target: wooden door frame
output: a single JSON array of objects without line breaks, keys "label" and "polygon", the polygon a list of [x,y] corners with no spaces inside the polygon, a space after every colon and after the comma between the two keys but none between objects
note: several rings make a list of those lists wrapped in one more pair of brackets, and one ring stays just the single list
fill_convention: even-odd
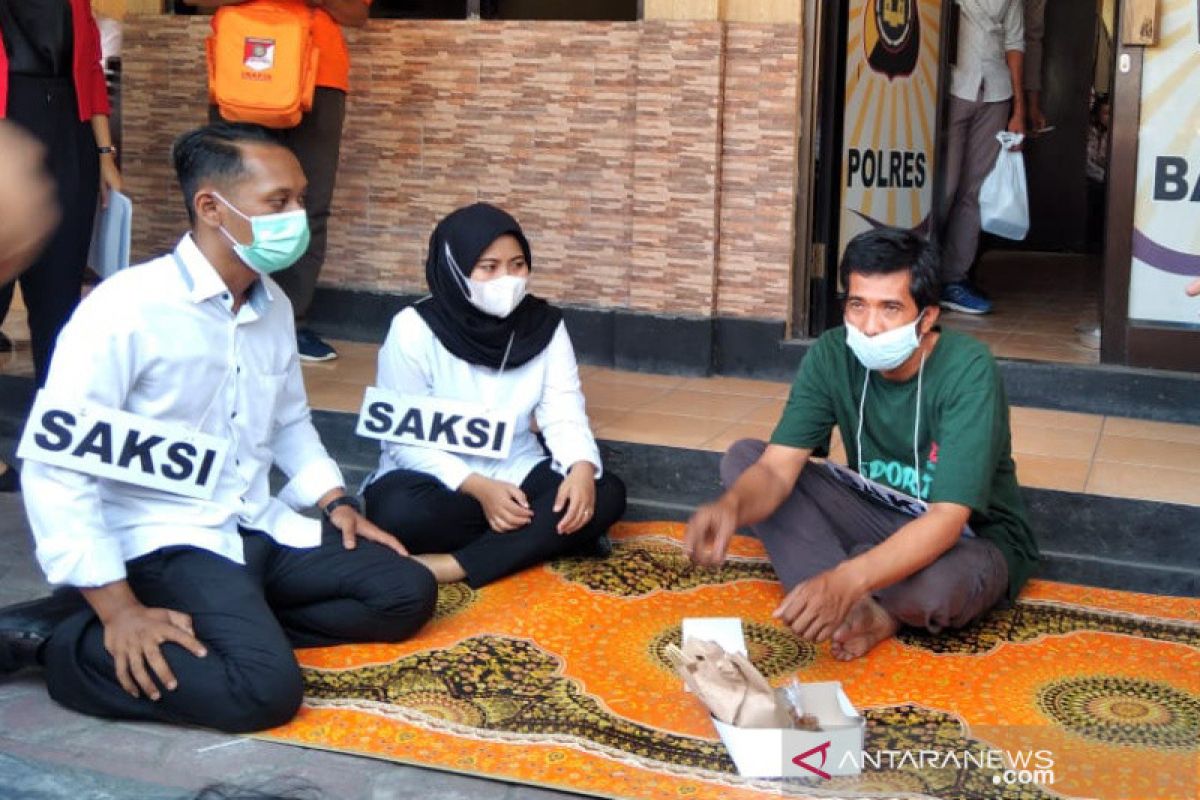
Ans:
[{"label": "wooden door frame", "polygon": [[1123,2],[1118,1],[1115,17],[1118,21],[1116,60],[1113,77],[1111,139],[1106,210],[1103,291],[1101,310],[1101,363],[1193,372],[1200,372],[1200,331],[1129,320],[1133,235],[1135,215],[1144,51],[1142,46],[1126,45],[1125,27],[1128,23]]},{"label": "wooden door frame", "polygon": [[807,338],[810,334],[812,281],[824,274],[824,246],[813,241],[814,227],[814,205],[817,182],[816,166],[818,133],[818,115],[823,45],[822,29],[826,4],[817,0],[803,0],[801,27],[801,54],[798,81],[798,136],[795,190],[794,244],[793,248],[791,302],[787,334],[791,338]]}]

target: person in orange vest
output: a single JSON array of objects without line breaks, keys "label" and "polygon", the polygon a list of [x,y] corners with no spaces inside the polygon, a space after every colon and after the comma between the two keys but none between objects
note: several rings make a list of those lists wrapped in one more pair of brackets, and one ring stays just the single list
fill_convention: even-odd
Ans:
[{"label": "person in orange vest", "polygon": [[[370,0],[183,0],[189,5],[203,9],[216,9],[223,6],[259,3],[295,8],[298,13],[313,13],[312,42],[320,53],[312,108],[295,127],[276,131],[279,138],[298,158],[309,182],[306,202],[311,238],[309,250],[293,267],[278,274],[276,279],[292,303],[297,321],[297,345],[301,361],[327,361],[337,357],[336,350],[305,325],[326,251],[328,221],[336,176],[349,80],[349,57],[341,26],[362,27],[367,23]],[[215,106],[210,113],[213,121],[220,119]]]}]

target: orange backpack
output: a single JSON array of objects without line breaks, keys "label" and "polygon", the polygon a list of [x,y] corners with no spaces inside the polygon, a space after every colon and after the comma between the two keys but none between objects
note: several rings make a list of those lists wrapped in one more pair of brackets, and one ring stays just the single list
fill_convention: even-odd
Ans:
[{"label": "orange backpack", "polygon": [[312,39],[313,13],[266,1],[219,7],[212,19],[213,34],[207,40],[210,101],[217,105],[222,117],[229,121],[254,123],[273,128],[294,127],[312,106],[319,53]]}]

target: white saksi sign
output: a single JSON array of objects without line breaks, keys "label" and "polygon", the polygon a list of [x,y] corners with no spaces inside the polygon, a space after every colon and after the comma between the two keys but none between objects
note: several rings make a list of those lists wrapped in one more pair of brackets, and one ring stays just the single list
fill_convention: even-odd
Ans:
[{"label": "white saksi sign", "polygon": [[173,424],[89,403],[59,401],[39,391],[19,444],[18,457],[68,469],[94,476],[200,499],[210,499],[214,493],[229,446],[226,441]]},{"label": "white saksi sign", "polygon": [[401,395],[376,387],[367,387],[356,429],[358,435],[379,440],[495,459],[505,459],[511,448],[515,425],[511,417],[498,414],[478,404],[418,395]]}]

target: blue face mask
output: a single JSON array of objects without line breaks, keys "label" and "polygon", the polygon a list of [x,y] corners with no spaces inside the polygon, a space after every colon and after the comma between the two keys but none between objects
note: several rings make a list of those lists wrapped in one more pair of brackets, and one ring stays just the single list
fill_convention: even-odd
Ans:
[{"label": "blue face mask", "polygon": [[260,274],[270,274],[291,267],[306,251],[311,241],[306,212],[302,209],[267,215],[247,216],[215,191],[213,195],[233,211],[251,224],[253,240],[250,244],[239,243],[222,225],[220,231],[232,242],[234,251],[245,264]]},{"label": "blue face mask", "polygon": [[922,311],[913,322],[869,337],[849,322],[846,322],[846,343],[863,366],[872,371],[889,371],[902,365],[918,349],[920,338],[917,329],[923,315]]}]

